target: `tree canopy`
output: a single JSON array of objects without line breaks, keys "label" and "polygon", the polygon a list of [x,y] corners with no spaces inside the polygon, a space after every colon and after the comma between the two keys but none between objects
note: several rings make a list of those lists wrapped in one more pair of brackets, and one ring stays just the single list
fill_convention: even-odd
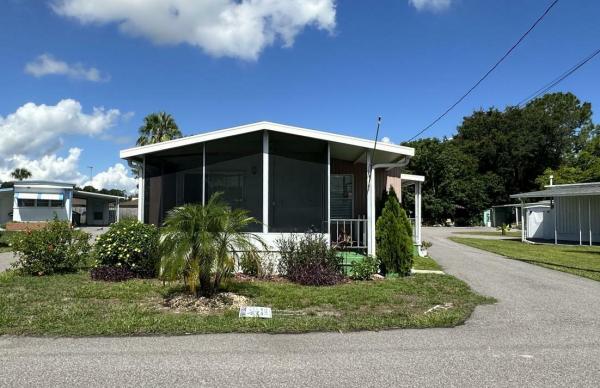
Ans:
[{"label": "tree canopy", "polygon": [[449,218],[461,224],[471,224],[479,222],[483,210],[493,205],[510,203],[510,194],[537,189],[547,183],[549,175],[554,175],[556,183],[570,183],[600,180],[600,148],[599,127],[593,124],[591,104],[580,100],[572,93],[552,93],[533,100],[523,107],[510,106],[502,111],[495,108],[475,111],[458,126],[456,135],[450,139],[426,138],[404,144],[416,148],[416,153],[409,167],[409,171],[426,176],[423,188],[423,214],[425,222],[440,223]]},{"label": "tree canopy", "polygon": [[144,119],[143,125],[139,127],[139,137],[136,144],[140,146],[157,143],[182,137],[182,134],[177,125],[173,116],[164,112],[160,112],[158,113],[152,113],[146,116]]}]

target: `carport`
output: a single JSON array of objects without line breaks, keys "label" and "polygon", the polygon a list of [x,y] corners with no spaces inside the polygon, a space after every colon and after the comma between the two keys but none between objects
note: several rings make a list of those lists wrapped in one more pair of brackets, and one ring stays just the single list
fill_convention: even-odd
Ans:
[{"label": "carport", "polygon": [[119,215],[120,203],[127,199],[123,197],[100,193],[75,190],[73,192],[72,223],[76,225],[101,226],[106,226],[115,222],[119,221]]}]

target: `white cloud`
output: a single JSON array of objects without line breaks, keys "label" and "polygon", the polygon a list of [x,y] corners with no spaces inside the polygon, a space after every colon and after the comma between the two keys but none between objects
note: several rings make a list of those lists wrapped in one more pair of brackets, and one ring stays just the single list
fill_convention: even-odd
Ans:
[{"label": "white cloud", "polygon": [[108,81],[110,76],[101,73],[97,68],[91,67],[87,68],[80,63],[69,64],[69,63],[59,60],[48,54],[42,54],[33,61],[26,64],[24,71],[27,73],[39,78],[48,75],[63,75],[75,79],[81,79],[95,82]]},{"label": "white cloud", "polygon": [[130,193],[137,191],[137,180],[133,178],[128,168],[123,163],[117,163],[106,170],[95,175],[92,179],[87,181],[82,185],[91,185],[98,189],[120,189]]},{"label": "white cloud", "polygon": [[427,10],[431,11],[438,12],[445,10],[449,8],[453,0],[408,0],[408,3],[413,6],[419,11],[423,11]]},{"label": "white cloud", "polygon": [[39,159],[31,159],[23,155],[15,155],[0,161],[0,180],[5,181],[10,181],[14,179],[10,175],[15,168],[25,168],[32,173],[31,179],[58,181],[72,183],[81,183],[86,177],[79,172],[79,160],[82,150],[78,148],[71,148],[68,152],[68,156],[64,157],[57,156],[57,154],[45,155]]},{"label": "white cloud", "polygon": [[306,27],[311,26],[331,32],[335,29],[335,0],[213,0],[209,1],[187,0],[90,0],[53,0],[52,7],[57,14],[78,19],[81,23],[116,23],[123,32],[136,36],[143,36],[159,44],[187,44],[201,48],[210,55],[217,57],[233,57],[256,61],[263,49],[280,40],[285,47],[292,46],[297,35]]},{"label": "white cloud", "polygon": [[386,136],[387,137],[383,137],[381,140],[381,142],[390,144],[394,144],[393,143],[390,138]]},{"label": "white cloud", "polygon": [[5,117],[0,116],[0,155],[6,157],[12,155],[23,155],[33,157],[39,157],[53,152],[62,146],[63,142],[61,135],[100,135],[113,126],[122,114],[116,109],[93,108],[92,113],[84,113],[81,104],[77,101],[70,99],[65,99],[54,105],[27,103]]}]

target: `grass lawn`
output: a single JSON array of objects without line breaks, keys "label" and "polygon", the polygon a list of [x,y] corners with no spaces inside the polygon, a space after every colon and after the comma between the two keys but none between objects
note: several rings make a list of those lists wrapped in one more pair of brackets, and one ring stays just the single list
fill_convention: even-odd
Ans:
[{"label": "grass lawn", "polygon": [[509,237],[521,237],[521,231],[508,231],[505,236],[502,236],[501,231],[463,231],[461,232],[453,232],[453,234],[462,235],[469,235],[488,236]]},{"label": "grass lawn", "polygon": [[[160,307],[161,300],[178,289],[155,280],[134,280],[121,283],[113,283],[92,281],[87,273],[41,277],[26,277],[7,272],[0,275],[0,334],[54,336],[128,335],[242,332],[292,333],[318,331],[344,331],[404,328],[450,327],[463,323],[478,304],[493,303],[493,299],[477,295],[463,282],[448,275],[416,275],[408,278],[361,282],[354,282],[327,287],[307,287],[285,282],[251,282],[233,281],[227,286],[228,290],[251,298],[254,305],[273,307],[273,319],[239,319],[237,309],[208,315],[186,312],[176,313]],[[439,309],[428,314],[424,313],[435,305],[449,303],[454,306],[446,310]]]},{"label": "grass lawn", "polygon": [[413,259],[413,269],[424,270],[442,270],[441,266],[435,261],[432,258],[428,257],[423,257],[415,256]]},{"label": "grass lawn", "polygon": [[519,241],[507,240],[490,240],[471,238],[465,238],[451,237],[450,240],[470,246],[502,255],[512,259],[519,260],[557,270],[600,281],[600,247],[589,247],[556,245],[538,245],[523,243]]},{"label": "grass lawn", "polygon": [[2,231],[4,232],[0,232],[0,253],[12,251],[12,249],[9,245],[9,238],[15,234],[20,232],[16,232]]}]

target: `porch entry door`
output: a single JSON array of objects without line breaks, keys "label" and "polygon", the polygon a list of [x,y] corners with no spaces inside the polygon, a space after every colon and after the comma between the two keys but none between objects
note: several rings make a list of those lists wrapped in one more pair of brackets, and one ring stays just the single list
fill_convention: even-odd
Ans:
[{"label": "porch entry door", "polygon": [[354,176],[351,174],[332,174],[330,177],[330,185],[331,183],[330,196],[331,208],[330,213],[332,219],[353,219],[354,199]]}]

